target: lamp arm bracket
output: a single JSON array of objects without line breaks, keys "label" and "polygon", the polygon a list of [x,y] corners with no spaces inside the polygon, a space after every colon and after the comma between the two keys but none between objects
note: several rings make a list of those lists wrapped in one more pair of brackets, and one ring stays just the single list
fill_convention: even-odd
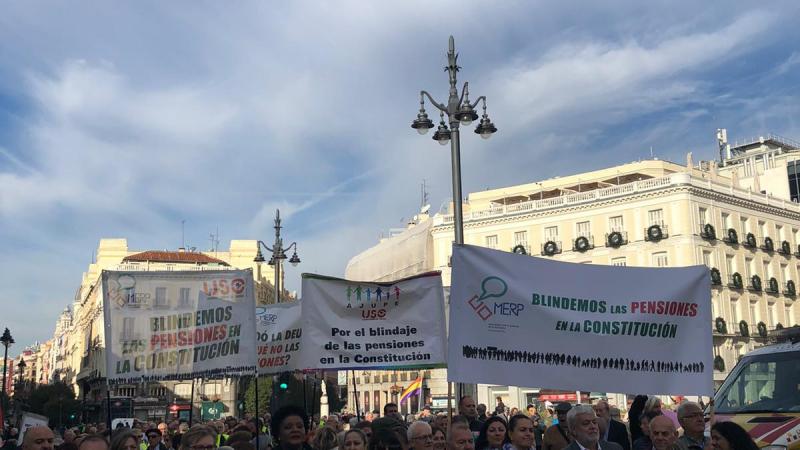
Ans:
[{"label": "lamp arm bracket", "polygon": [[462,103],[466,92],[468,92],[468,82],[464,82],[459,100],[459,105]]},{"label": "lamp arm bracket", "polygon": [[483,100],[483,101],[487,100],[485,96],[481,96],[479,97],[469,106],[473,109]]},{"label": "lamp arm bracket", "polygon": [[443,112],[447,113],[447,107],[435,101],[430,94],[426,91],[423,90],[419,92],[421,96],[423,95],[428,97],[429,101],[438,109]]}]

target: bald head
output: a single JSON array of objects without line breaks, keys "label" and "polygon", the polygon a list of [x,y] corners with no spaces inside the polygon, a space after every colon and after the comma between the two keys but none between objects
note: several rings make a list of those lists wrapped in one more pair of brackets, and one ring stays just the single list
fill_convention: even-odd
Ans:
[{"label": "bald head", "polygon": [[50,428],[43,426],[33,426],[25,431],[22,446],[23,450],[52,450],[53,448],[54,435]]},{"label": "bald head", "polygon": [[674,424],[670,418],[660,415],[652,419],[649,425],[651,442],[652,441],[654,450],[668,450],[677,442],[677,432]]}]

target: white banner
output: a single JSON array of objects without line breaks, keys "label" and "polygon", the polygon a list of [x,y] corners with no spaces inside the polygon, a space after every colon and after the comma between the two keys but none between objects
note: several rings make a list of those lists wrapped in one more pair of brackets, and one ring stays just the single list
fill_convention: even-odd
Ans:
[{"label": "white banner", "polygon": [[294,370],[298,368],[297,360],[300,349],[300,341],[302,333],[301,321],[301,301],[294,301],[256,307],[256,323],[258,335],[258,374],[270,374]]},{"label": "white banner", "polygon": [[713,391],[709,270],[706,266],[675,268],[621,267],[568,263],[464,245],[453,247],[452,285],[450,303],[450,334],[448,360],[448,377],[450,381],[526,386],[568,390],[661,394],[712,395]]},{"label": "white banner", "polygon": [[171,272],[119,271],[104,271],[102,280],[105,327],[105,345],[108,380],[118,382],[132,382],[164,379],[209,378],[254,372],[256,349],[253,278],[251,271],[220,270],[216,271],[177,271]]},{"label": "white banner", "polygon": [[300,356],[300,367],[306,369],[406,368],[442,367],[445,359],[446,334],[445,330],[443,289],[440,272],[432,272],[393,282],[358,282],[303,273],[302,288],[302,301],[305,306],[302,310],[302,352]]}]

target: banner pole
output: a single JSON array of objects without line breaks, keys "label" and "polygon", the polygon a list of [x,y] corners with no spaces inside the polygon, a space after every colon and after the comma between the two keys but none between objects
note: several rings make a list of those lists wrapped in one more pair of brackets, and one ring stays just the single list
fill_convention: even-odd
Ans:
[{"label": "banner pole", "polygon": [[107,417],[106,421],[107,423],[107,427],[110,433],[113,433],[112,427],[111,408],[111,401],[110,386],[108,382],[108,379],[106,379],[107,397],[107,411],[106,409]]},{"label": "banner pole", "polygon": [[195,387],[195,378],[193,377],[192,379],[190,397],[189,423],[189,427],[191,428],[193,420],[194,399]]},{"label": "banner pole", "polygon": [[257,430],[256,435],[256,450],[260,450],[260,445],[261,423],[260,425],[261,418],[259,410],[259,392],[258,388],[259,382],[259,378],[257,369],[254,376],[255,384],[255,410],[256,426]]},{"label": "banner pole", "polygon": [[358,393],[356,383],[355,370],[351,370],[351,374],[353,381],[353,389],[354,401],[356,410],[356,414],[358,421],[361,421],[360,407],[359,404]]},{"label": "banner pole", "polygon": [[453,392],[452,387],[452,383],[448,381],[447,385],[448,387],[447,410],[448,408],[448,430],[450,429],[452,422],[453,411],[452,404],[452,394]]}]

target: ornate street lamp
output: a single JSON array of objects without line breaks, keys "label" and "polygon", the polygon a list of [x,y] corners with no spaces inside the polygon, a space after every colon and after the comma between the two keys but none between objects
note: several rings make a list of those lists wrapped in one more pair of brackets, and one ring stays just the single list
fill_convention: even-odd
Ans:
[{"label": "ornate street lamp", "polygon": [[416,119],[412,123],[411,127],[420,134],[424,134],[435,126],[425,111],[425,96],[440,112],[440,123],[432,138],[443,146],[451,142],[451,155],[455,235],[455,242],[463,245],[463,222],[461,190],[460,139],[459,125],[467,126],[479,118],[475,108],[478,104],[482,105],[483,114],[478,125],[474,131],[486,140],[498,130],[489,118],[486,109],[486,96],[480,96],[473,103],[469,99],[468,83],[465,82],[460,95],[457,86],[457,72],[461,69],[457,64],[458,55],[455,51],[454,38],[449,36],[448,65],[445,69],[449,74],[449,81],[450,87],[448,100],[446,104],[441,104],[435,101],[427,91],[420,91],[420,109]]},{"label": "ornate street lamp", "polygon": [[8,328],[5,328],[4,332],[0,338],[0,342],[4,347],[3,367],[2,386],[3,401],[5,401],[6,395],[6,379],[8,359],[8,347],[15,342]]},{"label": "ornate street lamp", "polygon": [[284,248],[280,231],[282,227],[279,210],[276,210],[275,225],[275,242],[272,247],[267,246],[262,240],[257,241],[258,248],[254,261],[260,265],[265,259],[261,251],[262,246],[272,254],[268,264],[274,267],[274,272],[275,302],[280,304],[280,294],[283,288],[281,281],[281,270],[282,260],[287,259],[286,253],[294,247],[294,251],[288,262],[293,266],[297,266],[301,261],[297,253],[297,247],[296,242],[292,242],[291,244]]}]

